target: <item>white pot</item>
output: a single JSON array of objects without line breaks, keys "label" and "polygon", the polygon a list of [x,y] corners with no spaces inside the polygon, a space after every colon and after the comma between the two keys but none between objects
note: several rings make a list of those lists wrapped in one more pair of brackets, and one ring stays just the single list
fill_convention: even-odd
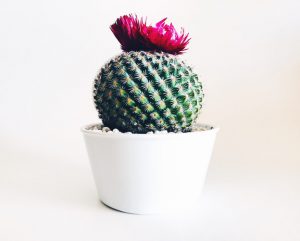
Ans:
[{"label": "white pot", "polygon": [[130,213],[140,214],[159,213],[182,209],[190,207],[196,203],[199,197],[204,183],[207,170],[215,139],[218,128],[203,126],[209,130],[184,133],[150,134],[108,133],[91,130],[89,130],[90,125],[82,128],[95,182],[100,200],[106,205],[118,210]]}]

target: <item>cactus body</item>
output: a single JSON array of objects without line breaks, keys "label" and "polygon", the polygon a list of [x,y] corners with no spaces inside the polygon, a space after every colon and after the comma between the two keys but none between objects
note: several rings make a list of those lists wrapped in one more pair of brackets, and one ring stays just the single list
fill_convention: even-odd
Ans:
[{"label": "cactus body", "polygon": [[189,66],[179,59],[174,55],[158,52],[130,51],[121,54],[110,61],[102,68],[94,83],[94,101],[100,117],[105,125],[112,129],[116,128],[121,131],[129,131],[135,133],[145,133],[149,131],[161,130],[174,131],[189,131],[192,125],[195,121],[202,106],[203,93],[202,88],[202,84],[198,81],[198,77]]}]

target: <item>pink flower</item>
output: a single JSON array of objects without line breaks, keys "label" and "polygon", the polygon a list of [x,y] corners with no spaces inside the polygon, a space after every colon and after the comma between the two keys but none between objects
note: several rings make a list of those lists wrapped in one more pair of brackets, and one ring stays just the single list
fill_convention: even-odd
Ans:
[{"label": "pink flower", "polygon": [[124,15],[117,19],[116,21],[110,28],[113,33],[120,43],[122,50],[127,51],[160,51],[172,54],[181,54],[187,49],[186,47],[190,40],[190,38],[188,38],[188,34],[185,34],[183,28],[179,35],[172,24],[169,25],[165,23],[166,18],[160,21],[154,26],[148,26],[143,18],[139,20],[137,16],[129,15]]}]

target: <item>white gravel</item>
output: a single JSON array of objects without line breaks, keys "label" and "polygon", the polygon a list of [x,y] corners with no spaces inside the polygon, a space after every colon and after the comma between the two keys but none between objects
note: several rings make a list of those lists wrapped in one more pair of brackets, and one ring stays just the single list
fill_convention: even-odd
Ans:
[{"label": "white gravel", "polygon": [[[85,128],[88,130],[100,133],[117,134],[133,134],[132,132],[128,132],[124,133],[119,131],[118,129],[114,129],[112,130],[108,127],[102,126],[104,125],[100,123],[98,124],[94,124],[87,127]],[[195,124],[192,129],[193,133],[195,131],[203,131],[213,129],[213,127],[208,125],[196,124]],[[166,130],[162,130],[164,131],[158,131],[152,132],[152,131],[145,133],[151,135],[153,134],[158,135],[170,134],[183,133],[181,132],[169,132]]]}]

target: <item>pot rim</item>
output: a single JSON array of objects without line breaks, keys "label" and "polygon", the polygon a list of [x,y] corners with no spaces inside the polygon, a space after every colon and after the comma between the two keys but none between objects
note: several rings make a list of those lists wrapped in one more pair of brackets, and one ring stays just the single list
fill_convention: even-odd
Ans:
[{"label": "pot rim", "polygon": [[109,132],[103,132],[87,129],[93,126],[98,124],[100,123],[95,123],[91,124],[85,125],[80,128],[81,132],[85,135],[99,136],[107,138],[133,138],[152,139],[165,138],[180,137],[184,137],[201,135],[217,133],[220,129],[221,128],[208,124],[206,124],[198,123],[199,126],[204,126],[209,128],[211,129],[203,130],[197,130],[189,132],[184,132],[177,133],[173,132],[154,134],[147,134],[135,133]]}]

